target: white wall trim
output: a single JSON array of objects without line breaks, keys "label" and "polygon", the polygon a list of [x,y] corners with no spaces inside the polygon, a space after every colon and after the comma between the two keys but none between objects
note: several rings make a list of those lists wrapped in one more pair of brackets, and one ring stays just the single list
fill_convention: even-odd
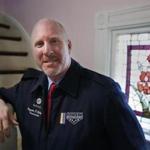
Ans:
[{"label": "white wall trim", "polygon": [[98,12],[96,15],[96,29],[102,29],[109,28],[113,28],[127,25],[127,26],[139,24],[145,24],[150,23],[150,5],[146,5],[146,6],[137,7],[135,8],[131,8],[123,10],[114,11],[110,12]]},{"label": "white wall trim", "polygon": [[95,49],[94,53],[95,67],[94,69],[99,72],[108,75],[110,75],[111,52],[112,40],[112,32],[114,31],[126,29],[126,30],[129,29],[129,30],[133,28],[147,27],[150,26],[150,4],[148,5],[131,8],[126,9],[122,10],[103,12],[98,12],[95,16]]}]

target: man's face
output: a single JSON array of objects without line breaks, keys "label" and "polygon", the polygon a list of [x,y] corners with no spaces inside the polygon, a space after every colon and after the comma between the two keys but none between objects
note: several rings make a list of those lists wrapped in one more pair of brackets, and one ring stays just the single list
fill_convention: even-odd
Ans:
[{"label": "man's face", "polygon": [[46,22],[44,22],[37,26],[32,37],[33,54],[35,58],[36,62],[40,68],[44,71],[45,74],[52,78],[56,78],[60,76],[64,73],[65,73],[68,68],[70,64],[70,59],[71,61],[69,47],[70,42],[65,36],[65,34],[61,33],[59,29],[58,31],[58,27]]}]

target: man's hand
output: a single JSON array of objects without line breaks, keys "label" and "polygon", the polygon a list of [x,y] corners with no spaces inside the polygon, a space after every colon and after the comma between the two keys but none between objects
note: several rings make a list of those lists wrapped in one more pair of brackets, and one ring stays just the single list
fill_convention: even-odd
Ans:
[{"label": "man's hand", "polygon": [[0,101],[0,143],[4,142],[6,137],[9,137],[10,135],[10,130],[12,126],[17,125],[18,125],[18,122],[16,121],[16,117],[15,117],[13,109],[11,105],[10,104],[6,104],[1,98]]}]

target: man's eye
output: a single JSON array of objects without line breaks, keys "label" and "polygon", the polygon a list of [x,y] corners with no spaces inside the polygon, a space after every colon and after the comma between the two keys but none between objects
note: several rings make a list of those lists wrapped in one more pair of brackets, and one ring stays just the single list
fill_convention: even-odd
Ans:
[{"label": "man's eye", "polygon": [[43,46],[43,42],[37,42],[35,45],[35,47],[39,48]]}]

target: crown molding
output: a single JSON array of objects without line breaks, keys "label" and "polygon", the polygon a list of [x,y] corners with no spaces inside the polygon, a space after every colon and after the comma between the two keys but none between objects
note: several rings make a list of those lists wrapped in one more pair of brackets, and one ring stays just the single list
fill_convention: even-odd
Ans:
[{"label": "crown molding", "polygon": [[130,8],[122,10],[113,11],[105,12],[98,12],[96,15],[95,23],[96,29],[102,30],[108,28],[118,28],[124,26],[130,26],[130,27],[138,24],[139,25],[146,25],[150,23],[150,4],[146,5],[138,7]]}]

